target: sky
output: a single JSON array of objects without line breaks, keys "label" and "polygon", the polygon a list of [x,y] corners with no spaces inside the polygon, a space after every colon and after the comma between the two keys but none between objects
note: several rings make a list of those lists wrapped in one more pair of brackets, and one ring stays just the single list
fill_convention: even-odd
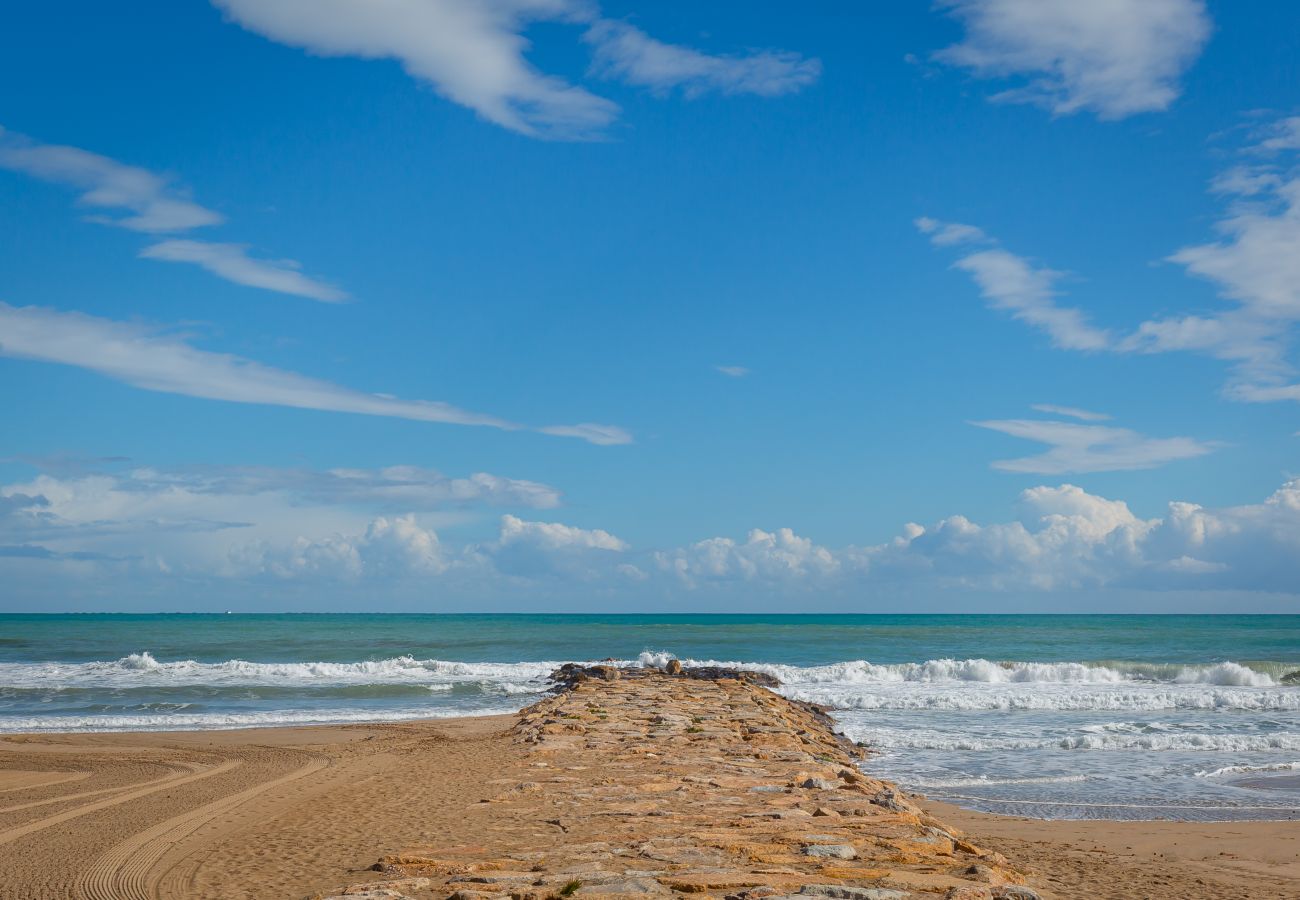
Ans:
[{"label": "sky", "polygon": [[546,0],[143,0],[131,6],[51,0],[10,9],[0,46],[0,296],[0,611],[141,611],[1300,612],[1300,590],[1300,12],[1290,4],[1147,0],[885,0],[873,4]]}]

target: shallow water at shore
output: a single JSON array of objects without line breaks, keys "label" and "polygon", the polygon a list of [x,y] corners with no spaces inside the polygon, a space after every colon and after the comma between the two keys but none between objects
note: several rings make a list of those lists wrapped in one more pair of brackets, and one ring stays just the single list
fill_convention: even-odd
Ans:
[{"label": "shallow water at shore", "polygon": [[1300,815],[1287,773],[1300,768],[1300,687],[1283,683],[1286,674],[1300,669],[1300,617],[925,616],[0,616],[0,731],[180,729],[384,720],[513,711],[542,696],[547,672],[563,661],[613,656],[629,664],[657,665],[672,654],[688,660],[737,664],[775,674],[787,695],[828,705],[847,733],[877,749],[870,770],[935,798],[986,811],[1055,818],[1278,819]]}]

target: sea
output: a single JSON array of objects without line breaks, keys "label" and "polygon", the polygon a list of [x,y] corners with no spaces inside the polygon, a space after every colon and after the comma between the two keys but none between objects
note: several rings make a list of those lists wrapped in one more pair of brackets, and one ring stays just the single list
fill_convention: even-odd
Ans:
[{"label": "sea", "polygon": [[674,656],[685,663],[736,666],[775,675],[785,696],[827,705],[843,733],[871,749],[865,769],[932,798],[987,812],[1052,819],[1286,820],[1300,816],[1300,616],[850,615],[107,615],[0,615],[0,732],[101,731],[240,728],[317,723],[353,723],[512,712],[546,695],[548,672],[563,662],[613,658],[626,665],[658,666]]}]

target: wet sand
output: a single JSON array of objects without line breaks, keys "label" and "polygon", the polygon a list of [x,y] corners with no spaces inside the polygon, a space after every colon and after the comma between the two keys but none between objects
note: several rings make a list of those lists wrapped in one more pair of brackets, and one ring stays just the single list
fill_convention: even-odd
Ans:
[{"label": "wet sand", "polygon": [[[517,716],[498,716],[390,724],[181,733],[8,735],[0,738],[0,895],[7,899],[296,898],[327,894],[344,885],[375,880],[374,863],[426,847],[455,858],[490,858],[524,846],[554,847],[557,854],[579,841],[595,847],[607,828],[597,799],[562,826],[543,818],[536,797],[521,805],[501,802],[502,790],[531,792],[533,781],[502,787],[537,765],[534,749],[518,740]],[[923,804],[928,814],[968,833],[969,841],[1005,855],[1043,897],[1147,898],[1292,898],[1300,896],[1300,827],[1296,822],[1221,823],[1051,822],[984,815],[938,804]],[[595,789],[610,779],[569,761],[570,777],[553,779]],[[677,741],[700,739],[689,722]],[[446,897],[432,886],[415,896]],[[741,794],[745,801],[765,802],[762,794]],[[701,898],[735,891],[703,890]],[[787,789],[785,803],[802,799]]]}]

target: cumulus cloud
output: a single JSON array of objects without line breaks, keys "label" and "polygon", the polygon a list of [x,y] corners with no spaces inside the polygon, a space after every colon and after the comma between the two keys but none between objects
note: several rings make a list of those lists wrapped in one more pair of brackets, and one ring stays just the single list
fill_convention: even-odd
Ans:
[{"label": "cumulus cloud", "polygon": [[591,70],[597,75],[660,92],[681,89],[688,97],[713,92],[728,94],[748,93],[763,96],[775,96],[795,92],[815,82],[821,73],[821,61],[785,51],[761,51],[742,56],[712,56],[690,48],[667,44],[652,38],[639,29],[621,21],[599,20],[589,28],[583,38],[594,47]]},{"label": "cumulus cloud", "polygon": [[[87,217],[91,221],[153,234],[175,234],[225,222],[224,216],[191,200],[187,191],[174,185],[168,177],[75,147],[45,144],[0,128],[0,167],[80,190],[79,205],[118,212],[117,217],[98,213]],[[195,264],[233,283],[334,303],[347,297],[340,289],[302,274],[299,263],[292,260],[259,260],[249,257],[245,245],[204,242],[172,238],[146,247],[139,255],[144,258]]]},{"label": "cumulus cloud", "polygon": [[753,528],[742,543],[726,537],[710,538],[676,550],[655,553],[656,567],[688,586],[696,586],[701,582],[739,579],[743,581],[779,581],[831,576],[840,568],[840,563],[830,551],[796,534],[789,528],[781,528],[772,533]]},{"label": "cumulus cloud", "polygon": [[1212,452],[1217,445],[1187,437],[1153,438],[1128,429],[1075,422],[1014,419],[979,421],[970,424],[1050,446],[1050,450],[1037,455],[993,462],[993,468],[1013,473],[1056,474],[1135,470],[1155,468],[1173,461],[1198,457]]},{"label": "cumulus cloud", "polygon": [[[366,393],[289,371],[269,367],[241,357],[197,349],[185,339],[140,325],[37,307],[16,308],[0,302],[0,356],[77,366],[145,390],[225,401],[349,413],[512,430],[523,427],[490,415],[464,410],[443,402],[401,399],[387,395]],[[556,426],[540,429],[546,433],[578,437],[596,444],[627,443],[631,437],[617,427],[588,424],[580,426]]]},{"label": "cumulus cloud", "polygon": [[362,0],[212,0],[237,24],[272,40],[322,55],[398,60],[409,75],[432,87],[442,97],[473,110],[489,122],[532,137],[559,139],[597,138],[619,113],[618,105],[564,79],[542,72],[528,61],[526,31],[532,23],[551,22],[584,27],[585,39],[594,49],[593,73],[662,91],[679,86],[690,95],[710,91],[772,95],[794,91],[816,79],[821,65],[793,54],[770,51],[738,56],[712,56],[695,50],[663,43],[624,23],[603,19],[592,0],[385,0],[381,4]]},{"label": "cumulus cloud", "polygon": [[964,515],[952,515],[928,526],[908,523],[894,539],[877,545],[826,549],[787,531],[753,531],[745,542],[719,537],[655,554],[656,569],[682,590],[705,592],[735,585],[799,596],[815,591],[857,592],[870,588],[958,591],[1052,591],[1112,588],[1148,590],[1228,590],[1297,593],[1300,582],[1300,480],[1290,480],[1261,503],[1215,509],[1178,501],[1169,503],[1163,515],[1147,519],[1137,516],[1124,501],[1098,496],[1072,484],[1034,487],[1021,492],[1014,520],[981,524]]},{"label": "cumulus cloud", "polygon": [[[1121,500],[1100,496],[1069,484],[1037,486],[1021,492],[1015,518],[983,524],[958,513],[927,526],[909,522],[892,541],[831,550],[789,529],[754,530],[741,540],[718,536],[666,551],[638,551],[609,531],[503,515],[494,541],[447,544],[434,527],[456,524],[431,497],[456,493],[435,476],[425,476],[427,496],[407,489],[414,476],[371,471],[367,478],[384,486],[398,481],[398,493],[301,483],[292,472],[283,478],[296,488],[260,491],[257,485],[276,483],[269,474],[229,472],[203,477],[136,470],[128,474],[38,478],[0,488],[0,573],[16,567],[57,566],[71,579],[113,571],[152,572],[158,577],[234,581],[262,578],[339,580],[385,579],[419,585],[454,584],[468,596],[484,597],[503,585],[582,585],[617,599],[622,591],[687,592],[691,596],[860,596],[865,589],[1017,591],[1047,592],[1072,589],[1223,590],[1295,594],[1300,584],[1300,480],[1291,480],[1260,503],[1214,509],[1186,501],[1172,501],[1161,515],[1143,519]],[[374,513],[375,506],[400,506],[431,511]],[[325,485],[358,476],[318,473]],[[366,502],[330,501],[360,495]]]},{"label": "cumulus cloud", "polygon": [[1026,83],[993,95],[997,101],[1038,104],[1061,116],[1089,109],[1103,119],[1120,119],[1139,113],[1165,110],[1179,96],[1181,77],[1199,55],[1212,30],[1203,0],[941,0],[941,5],[964,24],[966,34],[960,42],[934,54],[939,61],[971,70],[977,77],[1005,79],[1025,78]]},{"label": "cumulus cloud", "polygon": [[1255,590],[1295,593],[1300,573],[1300,481],[1289,481],[1262,503],[1214,510],[1183,502],[1170,502],[1163,517],[1140,519],[1123,502],[1092,495],[1073,485],[1032,488],[1022,493],[1019,521],[980,525],[960,515],[947,518],[930,527],[910,526],[893,542],[847,552],[879,580],[909,579],[946,587],[1053,590],[1067,588],[1130,587],[1159,590],[1181,588]]},{"label": "cumulus cloud", "polygon": [[249,257],[247,245],[174,239],[148,246],[139,253],[142,258],[195,264],[225,280],[238,284],[328,302],[339,302],[347,298],[347,294],[339,288],[302,274],[300,263],[291,259],[261,260]]},{"label": "cumulus cloud", "polygon": [[[441,572],[446,562],[432,528],[416,516],[452,524],[464,516],[462,511],[484,506],[551,508],[559,504],[559,492],[545,484],[480,473],[458,479],[418,466],[320,470],[258,466],[195,466],[163,468],[141,466],[117,471],[89,471],[71,475],[41,473],[29,481],[0,486],[0,545],[40,548],[39,559],[136,559],[171,571],[228,574],[384,574]],[[34,548],[23,555],[37,559]]]},{"label": "cumulus cloud", "polygon": [[263,542],[247,543],[232,550],[228,561],[230,574],[264,574],[284,578],[314,577],[355,579],[364,578],[405,578],[440,575],[448,569],[437,534],[433,530],[421,527],[413,515],[390,517],[376,517],[362,531],[351,534],[333,534],[317,539],[299,537],[287,546],[278,546]]},{"label": "cumulus cloud", "polygon": [[501,520],[499,535],[496,541],[477,548],[479,554],[488,560],[495,571],[513,577],[536,577],[559,578],[588,582],[606,578],[636,577],[630,570],[636,567],[624,561],[624,555],[630,548],[626,542],[605,530],[598,529],[590,530],[555,522],[526,521],[512,515],[504,515]]}]

